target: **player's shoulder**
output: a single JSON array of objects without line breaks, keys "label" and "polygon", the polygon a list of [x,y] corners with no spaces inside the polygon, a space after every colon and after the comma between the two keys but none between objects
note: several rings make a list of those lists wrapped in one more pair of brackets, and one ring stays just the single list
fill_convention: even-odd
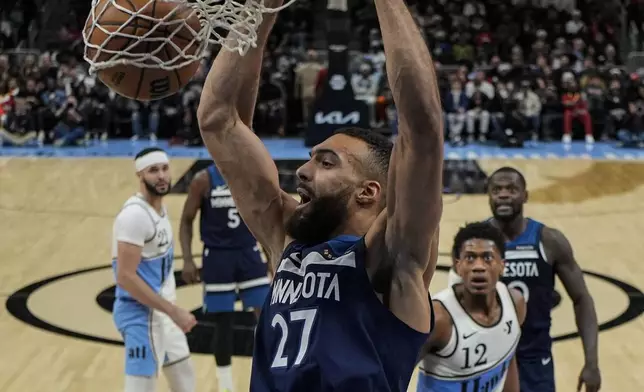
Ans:
[{"label": "player's shoulder", "polygon": [[152,213],[151,215],[150,209],[146,202],[137,196],[132,196],[124,203],[117,215],[115,220],[124,222],[140,219],[146,219],[153,220]]},{"label": "player's shoulder", "polygon": [[572,251],[570,243],[568,239],[562,231],[556,228],[549,226],[544,225],[541,231],[541,241],[547,253],[554,253],[558,255],[562,253],[567,253]]},{"label": "player's shoulder", "polygon": [[211,180],[210,175],[208,168],[206,168],[199,171],[195,174],[190,182],[189,190],[192,192],[205,192],[210,185]]}]

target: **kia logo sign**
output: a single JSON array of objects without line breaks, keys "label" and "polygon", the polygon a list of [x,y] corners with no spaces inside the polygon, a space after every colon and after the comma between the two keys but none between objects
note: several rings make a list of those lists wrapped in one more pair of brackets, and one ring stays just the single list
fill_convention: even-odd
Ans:
[{"label": "kia logo sign", "polygon": [[315,124],[320,125],[328,124],[331,125],[343,125],[352,124],[354,125],[360,123],[360,114],[358,111],[354,111],[347,114],[346,115],[339,111],[335,111],[325,114],[321,111],[316,113],[315,118]]}]

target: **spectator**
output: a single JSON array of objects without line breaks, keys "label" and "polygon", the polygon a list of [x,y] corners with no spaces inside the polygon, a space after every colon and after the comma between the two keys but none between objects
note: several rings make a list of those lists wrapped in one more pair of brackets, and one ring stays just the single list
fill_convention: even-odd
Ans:
[{"label": "spectator", "polygon": [[524,79],[521,83],[520,88],[515,95],[515,99],[519,102],[519,112],[525,119],[533,136],[533,140],[537,140],[540,127],[540,122],[542,106],[541,98],[530,88],[530,81]]},{"label": "spectator", "polygon": [[468,82],[465,89],[466,94],[470,99],[475,92],[480,92],[484,94],[487,99],[492,99],[495,94],[494,86],[492,84],[485,80],[486,76],[484,71],[479,71],[475,73],[474,80]]},{"label": "spectator", "polygon": [[624,96],[624,92],[618,79],[613,79],[610,83],[606,99],[606,110],[608,114],[606,124],[606,134],[611,137],[626,133],[628,117],[628,104]]},{"label": "spectator", "polygon": [[644,148],[644,82],[640,82],[629,99],[628,103],[630,118],[629,130],[618,135],[619,140],[626,146],[633,146],[635,145],[641,148]]},{"label": "spectator", "polygon": [[307,123],[309,118],[309,112],[315,100],[316,94],[315,88],[318,75],[323,66],[319,63],[318,59],[317,52],[310,50],[305,61],[298,65],[295,70],[296,77],[295,82],[295,97],[301,100],[302,112],[304,123]]},{"label": "spectator", "polygon": [[580,93],[576,81],[574,79],[567,79],[564,84],[565,93],[562,96],[562,105],[564,106],[563,115],[563,134],[562,141],[567,144],[571,142],[572,138],[572,121],[575,119],[579,120],[583,125],[587,143],[592,144],[594,141],[591,119],[588,109],[587,103]]},{"label": "spectator", "polygon": [[449,136],[449,140],[456,145],[462,144],[462,139],[461,135],[465,123],[466,111],[469,104],[469,100],[463,90],[461,81],[455,78],[451,83],[451,88],[443,100],[444,109],[447,114]]},{"label": "spectator", "polygon": [[481,92],[476,91],[469,100],[468,109],[466,113],[468,138],[467,139],[468,143],[470,143],[474,140],[475,128],[475,124],[478,123],[479,127],[479,142],[486,142],[490,123],[489,100],[487,96]]},{"label": "spectator", "polygon": [[160,111],[160,103],[156,101],[149,102],[137,101],[130,101],[129,106],[131,114],[131,120],[133,136],[131,137],[131,141],[135,142],[147,136],[152,144],[155,144],[157,140],[157,134],[159,129]]}]

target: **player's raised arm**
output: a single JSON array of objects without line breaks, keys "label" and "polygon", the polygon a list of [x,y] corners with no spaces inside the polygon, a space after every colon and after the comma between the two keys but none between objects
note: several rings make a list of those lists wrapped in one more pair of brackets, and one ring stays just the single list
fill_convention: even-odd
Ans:
[{"label": "player's raised arm", "polygon": [[[265,44],[269,33],[275,21],[276,14],[264,14],[264,21],[258,31],[257,47],[250,50],[245,56],[222,50],[215,60],[206,80],[202,94],[198,111],[198,119],[203,140],[220,172],[227,182],[240,214],[254,235],[266,250],[271,261],[281,253],[285,239],[284,220],[298,203],[280,189],[277,169],[269,153],[261,141],[250,128],[254,111]],[[265,5],[269,7],[276,7],[282,4],[283,0],[266,0]]]},{"label": "player's raised arm", "polygon": [[[427,301],[427,287],[423,281],[423,275],[427,269],[435,269],[436,257],[430,258],[430,245],[439,223],[442,211],[443,132],[441,103],[433,63],[427,47],[408,9],[403,0],[375,0],[375,4],[383,39],[389,85],[392,91],[399,118],[399,131],[391,161],[387,189],[387,221],[384,239],[388,258],[394,275],[390,293],[390,308],[394,314],[413,328],[426,332],[429,325],[429,305]],[[421,306],[427,311],[419,312]]]}]

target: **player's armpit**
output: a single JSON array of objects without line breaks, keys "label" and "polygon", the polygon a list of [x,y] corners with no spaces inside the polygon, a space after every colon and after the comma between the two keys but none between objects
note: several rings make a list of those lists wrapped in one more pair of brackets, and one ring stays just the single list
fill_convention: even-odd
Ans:
[{"label": "player's armpit", "polygon": [[274,263],[281,254],[285,241],[285,228],[284,223],[292,213],[298,204],[296,200],[282,190],[279,185],[278,170],[272,158],[260,139],[245,125],[241,121],[237,121],[228,128],[212,132],[207,130],[207,126],[217,126],[213,124],[201,124],[203,140],[214,161],[229,187],[239,213],[251,232],[263,247],[270,262]]},{"label": "player's armpit", "polygon": [[508,370],[503,390],[503,392],[520,392],[520,386],[518,368],[516,359],[516,355],[511,361]]},{"label": "player's armpit", "polygon": [[423,349],[423,353],[425,354],[431,351],[438,351],[444,348],[449,342],[451,338],[453,321],[448,311],[446,310],[441,302],[437,300],[433,301],[434,313],[434,328],[431,332],[426,344]]},{"label": "player's armpit", "polygon": [[517,315],[518,320],[520,325],[523,325],[526,315],[527,310],[526,305],[525,299],[520,291],[513,289],[507,288],[510,294],[514,303]]}]

